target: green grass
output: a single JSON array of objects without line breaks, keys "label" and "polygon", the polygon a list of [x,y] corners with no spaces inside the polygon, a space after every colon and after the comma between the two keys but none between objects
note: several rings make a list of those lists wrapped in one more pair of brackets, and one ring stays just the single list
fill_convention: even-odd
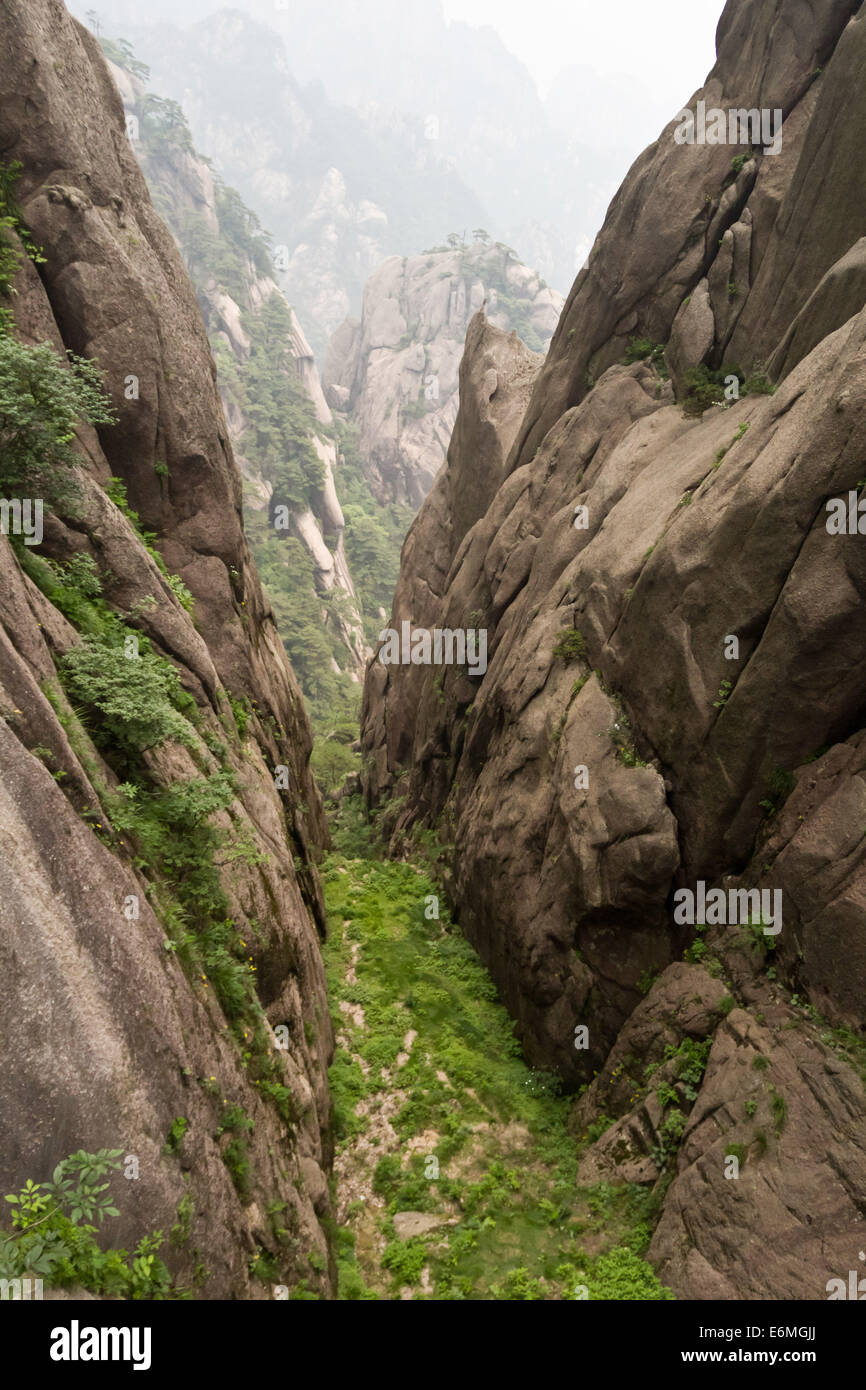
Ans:
[{"label": "green grass", "polygon": [[[324,880],[330,935],[324,951],[335,1028],[349,1043],[338,1049],[330,1074],[338,1145],[338,1174],[343,1159],[357,1164],[357,1138],[366,1131],[376,1144],[362,1183],[368,1200],[354,1203],[336,1239],[341,1299],[396,1298],[407,1285],[416,1297],[449,1300],[612,1298],[669,1298],[643,1257],[653,1218],[650,1194],[631,1186],[580,1188],[576,1181],[581,1146],[566,1130],[570,1099],[560,1096],[557,1078],[531,1071],[522,1060],[512,1024],[474,950],[450,921],[436,882],[416,865],[333,854],[325,865]],[[399,1240],[392,1224],[395,1212],[435,1213],[449,1223],[425,1234]],[[384,1101],[394,1137],[384,1137],[368,1113]],[[425,900],[439,898],[439,919],[425,917]],[[357,826],[351,827],[356,852],[361,848]],[[364,1010],[350,1017],[340,1003]],[[410,1048],[404,1044],[410,1029],[417,1034]]]}]

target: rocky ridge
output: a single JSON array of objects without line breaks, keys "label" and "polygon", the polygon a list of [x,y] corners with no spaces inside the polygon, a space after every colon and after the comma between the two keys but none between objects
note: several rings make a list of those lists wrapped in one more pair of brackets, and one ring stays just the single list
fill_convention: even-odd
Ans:
[{"label": "rocky ridge", "polygon": [[[4,1192],[45,1176],[72,1150],[114,1148],[137,1161],[137,1181],[119,1182],[110,1239],[131,1249],[154,1227],[178,1234],[162,1253],[174,1278],[206,1297],[273,1297],[271,1285],[254,1274],[259,1260],[275,1280],[329,1294],[333,1270],[321,1221],[329,1211],[330,1132],[326,1069],[333,1045],[317,939],[325,924],[316,865],[328,837],[308,765],[311,736],[302,701],[247,549],[241,518],[241,488],[198,305],[171,236],[154,211],[126,133],[122,103],[95,40],[55,0],[11,1],[0,22],[7,63],[0,143],[4,165],[21,165],[14,192],[22,218],[44,258],[37,270],[8,226],[3,238],[21,257],[10,303],[18,343],[72,350],[99,363],[118,422],[77,431],[76,505],[47,515],[40,560],[0,539],[0,737],[4,749],[0,820],[17,854],[0,910],[8,959],[0,1010],[16,1063],[3,1082],[7,1133],[0,1164]],[[143,660],[141,681],[172,691],[177,713],[158,705],[174,737],[141,736],[135,748],[111,740],[126,675],[113,695],[103,682],[112,634],[123,630]],[[199,843],[202,859],[186,869],[213,898],[210,921],[193,896],[172,908],[170,858]],[[70,670],[85,671],[103,710],[69,702],[62,685]],[[81,658],[102,651],[101,666]]]},{"label": "rocky ridge", "polygon": [[419,247],[454,227],[485,225],[484,206],[443,158],[438,143],[425,138],[423,120],[395,114],[380,122],[374,109],[351,110],[327,98],[321,84],[300,85],[292,71],[293,42],[274,32],[284,18],[267,5],[260,22],[238,9],[222,9],[188,28],[123,16],[122,31],[151,69],[154,88],[181,104],[200,148],[259,215],[275,236],[278,281],[295,307],[320,361],[329,337],[349,313],[357,312],[365,282],[384,258],[406,247]]},{"label": "rocky ridge", "polygon": [[[313,563],[317,590],[326,594],[341,590],[347,605],[333,615],[323,613],[323,622],[334,621],[346,654],[346,665],[355,679],[362,670],[368,653],[355,589],[345,552],[345,523],[336,488],[337,453],[331,413],[324,397],[314,355],[298,319],[269,270],[270,256],[262,239],[262,255],[255,260],[248,252],[229,289],[212,268],[218,256],[213,249],[223,237],[213,171],[186,140],[147,140],[148,93],[141,79],[111,61],[108,65],[122,97],[135,151],[161,211],[176,238],[193,281],[212,344],[222,345],[239,367],[249,360],[252,342],[244,327],[244,313],[255,313],[275,296],[284,307],[287,324],[286,345],[321,432],[310,436],[323,469],[323,482],[309,505],[291,512],[291,533],[299,538]],[[250,511],[264,513],[263,522],[270,524],[268,513],[275,490],[257,457],[242,390],[236,388],[235,374],[224,370],[218,380],[235,456],[246,483],[243,500]],[[198,244],[203,236],[213,238],[206,255],[200,252]]]},{"label": "rocky ridge", "polygon": [[459,367],[467,329],[474,314],[484,305],[489,322],[502,329],[515,331],[535,352],[543,353],[554,331],[563,300],[501,243],[491,244],[485,234],[464,245],[436,249],[422,256],[388,258],[366,283],[361,320],[347,319],[332,337],[323,369],[323,383],[328,402],[357,428],[359,448],[369,482],[379,498],[421,505],[443,463],[457,415]]},{"label": "rocky ridge", "polygon": [[[614,1123],[591,1148],[586,1171],[655,1185],[663,1211],[648,1255],[679,1298],[825,1298],[828,1280],[845,1276],[863,1245],[864,1123],[862,1017],[866,915],[866,786],[862,774],[863,661],[859,619],[866,583],[862,536],[829,534],[827,499],[861,495],[864,403],[863,206],[850,192],[862,162],[851,105],[866,52],[866,20],[854,0],[804,8],[730,0],[718,26],[716,66],[687,106],[782,110],[783,151],[676,143],[674,120],[634,165],[571,292],[546,359],[533,371],[480,313],[471,324],[461,375],[461,403],[446,468],[408,536],[391,625],[487,627],[491,660],[481,680],[455,667],[369,666],[363,724],[367,800],[386,807],[402,775],[390,823],[396,848],[415,822],[438,828],[453,903],[517,1021],[528,1060],[586,1089],[574,1108],[576,1135],[601,1118]],[[745,923],[692,928],[674,919],[674,893],[697,885],[781,891],[785,916],[777,939]],[[485,437],[490,477],[479,489],[476,440]]]}]

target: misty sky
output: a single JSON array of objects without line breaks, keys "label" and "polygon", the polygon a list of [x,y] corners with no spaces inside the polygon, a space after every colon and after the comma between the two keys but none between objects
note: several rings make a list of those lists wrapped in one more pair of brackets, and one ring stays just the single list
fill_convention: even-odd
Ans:
[{"label": "misty sky", "polygon": [[525,0],[443,0],[446,17],[475,25],[492,25],[505,43],[530,69],[543,94],[563,65],[586,64],[600,73],[637,74],[654,98],[673,112],[701,83],[715,61],[714,36],[725,0],[534,0],[529,6]]}]

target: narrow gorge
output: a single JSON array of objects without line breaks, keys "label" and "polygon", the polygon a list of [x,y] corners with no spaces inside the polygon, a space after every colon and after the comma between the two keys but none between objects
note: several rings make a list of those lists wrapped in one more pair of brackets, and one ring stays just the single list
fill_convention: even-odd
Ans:
[{"label": "narrow gorge", "polygon": [[[244,165],[244,133],[212,83],[235,44],[267,44],[251,20],[223,11],[190,30],[154,76],[116,27],[74,18],[59,0],[2,0],[0,26],[0,795],[3,1067],[0,1278],[59,1302],[568,1301],[722,1304],[856,1299],[866,1233],[866,626],[866,156],[866,11],[859,0],[728,0],[717,26],[715,66],[628,173],[565,300],[493,228],[406,237],[398,255],[374,136],[386,116],[367,104],[361,142],[351,109],[289,79],[274,56],[241,194],[219,172]],[[353,190],[324,217],[313,114],[373,169],[385,211]],[[279,92],[305,134],[295,182],[275,177]],[[252,207],[251,189],[297,238],[284,257]],[[443,161],[434,177],[455,208],[485,211]],[[750,139],[705,138],[715,112]],[[775,146],[752,117],[777,116]]]}]

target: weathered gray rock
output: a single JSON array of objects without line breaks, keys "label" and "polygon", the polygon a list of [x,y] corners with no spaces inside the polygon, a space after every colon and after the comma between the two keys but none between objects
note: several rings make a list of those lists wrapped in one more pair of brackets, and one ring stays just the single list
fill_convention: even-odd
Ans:
[{"label": "weathered gray rock", "polygon": [[[829,1280],[840,1277],[848,1286],[848,1270],[858,1268],[863,1232],[860,1196],[866,1177],[863,1082],[799,1019],[781,1014],[768,1028],[745,1011],[735,1010],[716,1033],[700,1093],[690,1114],[677,1161],[677,1175],[670,1188],[648,1254],[659,1275],[683,1299],[827,1299]],[[726,1176],[726,1150],[736,1145],[740,1176]]]},{"label": "weathered gray rock", "polygon": [[[489,664],[482,677],[454,668],[370,666],[362,731],[367,799],[386,805],[400,774],[398,809],[385,816],[396,845],[416,821],[435,826],[445,847],[449,892],[515,1017],[528,1060],[589,1086],[574,1115],[578,1138],[604,1113],[616,1121],[583,1158],[582,1175],[654,1183],[664,1170],[665,1103],[646,1093],[642,1068],[657,1061],[688,1122],[650,1257],[680,1297],[824,1297],[827,1279],[854,1266],[866,1136],[862,1086],[852,1066],[866,988],[866,870],[863,859],[863,609],[866,559],[862,536],[827,532],[827,499],[859,493],[866,395],[866,317],[861,290],[862,208],[843,189],[843,159],[858,168],[845,103],[866,29],[853,4],[828,2],[782,16],[780,4],[729,3],[718,30],[718,62],[701,94],[710,106],[779,106],[786,112],[784,150],[731,163],[730,147],[676,145],[672,126],[635,164],[575,285],[489,505],[467,529],[455,526],[442,479],[415,521],[392,618],[428,626],[487,627]],[[741,924],[707,931],[714,974],[690,989],[692,967],[676,966],[694,931],[673,918],[673,892],[703,883],[782,891],[784,921],[773,958],[778,981],[761,975]],[[699,361],[757,372],[770,360],[778,387],[688,417],[681,409],[685,371]],[[483,394],[464,394],[444,477],[464,488],[485,408]],[[709,1067],[696,1099],[681,1086],[665,1049],[687,1037],[712,1039]],[[650,364],[620,365],[630,337],[668,344],[674,391]],[[758,1044],[771,1065],[751,1116],[742,1109],[743,1082]],[[745,1144],[748,1162],[738,1182],[724,1177],[725,1146]],[[795,1001],[805,995],[829,1022],[853,1030],[847,1043]],[[474,346],[468,376],[482,381],[483,351]],[[579,1026],[588,1028],[587,1048],[573,1046]],[[642,1004],[641,991],[656,972],[662,976]]]},{"label": "weathered gray rock", "polygon": [[773,381],[783,378],[828,335],[845,324],[866,302],[866,238],[860,238],[825,274],[810,297],[799,311],[768,362],[768,371]]},{"label": "weathered gray rock", "polygon": [[[73,1150],[113,1147],[139,1158],[140,1179],[115,1182],[116,1218],[105,1240],[131,1248],[152,1229],[171,1230],[182,1198],[192,1199],[189,1237],[162,1251],[174,1276],[206,1297],[270,1297],[270,1288],[250,1275],[257,1250],[272,1253],[286,1283],[305,1278],[326,1297],[331,1289],[324,1218],[330,1145],[326,1068],[333,1044],[317,937],[325,919],[315,863],[327,839],[320,803],[308,766],[311,736],[298,689],[248,554],[241,523],[241,491],[199,308],[171,237],[156,215],[126,136],[122,104],[95,41],[54,0],[12,1],[0,21],[5,66],[0,138],[6,159],[23,165],[16,195],[45,258],[39,273],[24,259],[12,302],[17,336],[97,358],[119,418],[116,427],[80,430],[80,505],[76,516],[47,519],[44,551],[57,561],[88,554],[98,567],[107,600],[171,659],[198,708],[198,733],[226,750],[221,761],[199,736],[194,750],[169,743],[143,754],[154,786],[167,787],[223,769],[235,778],[236,797],[215,823],[235,838],[220,865],[223,891],[253,966],[266,1029],[285,1024],[290,1046],[273,1054],[295,1120],[289,1124],[253,1082],[209,981],[184,974],[173,951],[149,864],[112,831],[105,804],[119,777],[81,734],[58,688],[55,663],[80,637],[22,572],[6,538],[0,539],[0,829],[16,856],[0,909],[8,959],[0,999],[4,1034],[16,1041],[0,1090],[8,1137],[0,1159],[2,1191],[49,1178],[55,1164]],[[193,623],[131,526],[99,486],[118,475],[173,573],[181,576],[196,600]],[[223,1100],[241,1106],[255,1126],[247,1135],[249,1192],[239,1196],[223,1157],[230,1136],[220,1132]],[[276,1200],[298,1246],[281,1243],[263,1212]],[[228,693],[250,703],[243,740],[229,712]],[[162,1151],[177,1117],[190,1121],[177,1156]],[[130,894],[140,903],[139,919],[126,919],[122,909]],[[127,399],[123,387],[130,373],[138,378],[139,398]],[[275,766],[287,767],[290,788],[277,792]],[[305,1255],[314,1249],[323,1272],[312,1272]]]},{"label": "weathered gray rock", "polygon": [[[516,446],[516,464],[530,461],[553,423],[570,407],[578,403],[607,367],[620,360],[631,336],[666,344],[682,301],[708,273],[727,229],[742,219],[742,210],[750,204],[756,229],[752,255],[752,288],[727,355],[746,369],[765,361],[792,317],[791,299],[800,307],[826,269],[864,232],[854,208],[842,215],[844,229],[824,243],[815,205],[825,185],[824,161],[802,145],[808,131],[813,147],[824,137],[808,118],[814,109],[814,85],[830,109],[820,128],[847,123],[845,140],[835,143],[832,164],[839,171],[838,198],[861,157],[852,110],[841,111],[858,82],[852,73],[857,60],[854,36],[838,42],[857,6],[856,0],[824,0],[815,9],[799,8],[793,16],[780,0],[729,0],[717,30],[717,61],[705,84],[686,105],[693,113],[699,98],[709,107],[783,109],[785,118],[782,154],[749,159],[734,179],[731,145],[675,144],[676,119],[638,159],[612,204],[585,269],[578,275],[568,299]],[[810,278],[791,273],[790,259],[800,255],[820,260],[839,242],[843,243]],[[796,230],[787,228],[779,209],[786,195],[797,218]],[[776,240],[786,248],[773,284],[768,284]],[[787,302],[777,317],[776,303],[784,277]],[[806,200],[793,190],[795,169],[799,183],[810,186]],[[861,32],[862,18],[848,26]]]},{"label": "weathered gray rock", "polygon": [[469,322],[484,304],[489,322],[499,328],[517,331],[534,349],[543,350],[554,330],[562,300],[504,246],[474,243],[468,247],[385,261],[366,284],[362,319],[344,321],[331,340],[323,370],[324,390],[333,409],[343,411],[359,431],[359,446],[367,475],[378,497],[421,505],[444,461],[457,416],[459,367]]},{"label": "weathered gray rock", "polygon": [[666,353],[666,360],[678,395],[686,393],[685,375],[687,371],[702,364],[707,356],[714,342],[716,331],[716,321],[708,282],[705,278],[699,282],[691,296],[684,300],[673,322],[670,339]]},{"label": "weathered gray rock", "polygon": [[398,1239],[407,1240],[424,1234],[439,1227],[447,1222],[448,1218],[433,1214],[420,1212],[399,1212],[394,1215],[393,1220],[395,1233]]}]

